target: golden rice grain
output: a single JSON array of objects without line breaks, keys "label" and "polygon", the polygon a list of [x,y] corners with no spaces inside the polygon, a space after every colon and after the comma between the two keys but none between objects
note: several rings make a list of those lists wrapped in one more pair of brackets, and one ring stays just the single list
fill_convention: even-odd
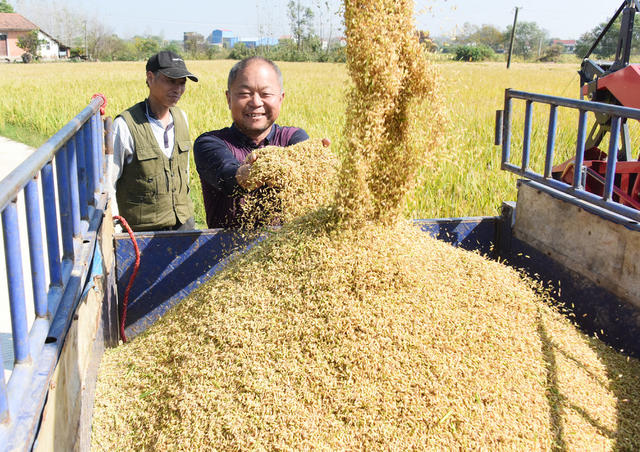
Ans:
[{"label": "golden rice grain", "polygon": [[255,151],[258,157],[256,162],[252,164],[249,183],[258,185],[266,181],[267,187],[252,192],[244,198],[243,215],[242,223],[248,226],[258,224],[287,223],[322,206],[328,206],[334,198],[337,180],[336,178],[338,161],[335,154],[318,139],[311,139],[288,147],[268,146]]},{"label": "golden rice grain", "polygon": [[436,241],[406,222],[390,227],[371,222],[357,229],[327,230],[324,217],[318,215],[291,223],[241,256],[166,315],[143,336],[105,354],[98,384],[93,432],[95,450],[215,450],[278,449],[349,450],[465,449],[548,450],[562,443],[567,450],[610,449],[636,449],[640,444],[639,402],[640,368],[636,360],[627,361],[598,341],[586,337],[542,302],[542,296],[512,268]]},{"label": "golden rice grain", "polygon": [[[429,156],[429,150],[439,138],[442,127],[441,111],[435,89],[437,79],[433,66],[428,62],[415,34],[413,19],[413,0],[400,0],[356,1],[345,1],[345,17],[347,44],[347,67],[353,83],[347,97],[347,116],[345,128],[345,139],[348,147],[339,177],[339,190],[336,208],[344,221],[356,224],[363,219],[374,219],[388,223],[398,218],[407,191],[413,187],[418,170]],[[418,130],[416,126],[418,117],[431,117],[427,130]]]}]

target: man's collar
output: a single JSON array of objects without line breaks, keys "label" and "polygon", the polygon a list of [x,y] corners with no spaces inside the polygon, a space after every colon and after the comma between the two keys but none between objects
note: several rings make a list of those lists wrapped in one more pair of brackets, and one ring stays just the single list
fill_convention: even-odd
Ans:
[{"label": "man's collar", "polygon": [[146,98],[144,102],[145,102],[146,115],[151,118],[157,120],[158,120],[157,116],[155,114],[152,110],[149,103],[148,98]]},{"label": "man's collar", "polygon": [[273,142],[276,132],[277,127],[276,123],[272,124],[271,129],[267,136],[262,142],[257,144],[250,138],[240,131],[240,129],[233,122],[230,128],[237,137],[242,140],[243,144],[247,146],[252,148],[256,148],[269,145]]},{"label": "man's collar", "polygon": [[[147,97],[144,102],[145,104],[146,115],[149,119],[153,120],[159,124],[163,127],[162,123],[157,117],[151,108]],[[173,117],[170,113],[170,118],[168,124],[167,122],[167,127],[168,125],[173,123]]]}]

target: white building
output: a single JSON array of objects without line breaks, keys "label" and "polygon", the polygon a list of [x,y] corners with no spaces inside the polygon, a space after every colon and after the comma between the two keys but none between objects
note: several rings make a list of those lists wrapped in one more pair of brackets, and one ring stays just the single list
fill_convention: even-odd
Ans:
[{"label": "white building", "polygon": [[62,44],[54,38],[43,31],[37,26],[19,14],[15,13],[0,13],[0,60],[16,61],[21,59],[25,51],[17,46],[19,38],[34,30],[38,30],[38,39],[45,42],[40,45],[39,52],[42,59],[49,60],[53,60],[61,58],[67,58],[69,55],[69,47]]}]

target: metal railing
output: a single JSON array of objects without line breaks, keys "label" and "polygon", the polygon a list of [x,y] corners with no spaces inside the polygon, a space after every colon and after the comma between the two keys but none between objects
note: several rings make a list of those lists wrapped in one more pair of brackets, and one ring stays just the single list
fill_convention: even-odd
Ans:
[{"label": "metal railing", "polygon": [[[602,103],[525,92],[508,89],[505,92],[504,110],[496,113],[496,144],[502,144],[501,168],[537,182],[543,186],[565,193],[610,212],[627,218],[633,222],[640,222],[640,211],[614,201],[613,198],[621,120],[624,118],[640,120],[640,109],[631,108]],[[588,112],[607,114],[611,116],[606,174],[603,183],[603,195],[598,195],[585,190],[585,182],[587,170],[584,165]],[[552,178],[552,171],[554,159],[558,112],[558,107],[564,107],[578,111],[578,130],[577,134],[573,181],[569,184]],[[534,103],[549,105],[549,112],[544,172],[540,174],[530,168],[533,109]],[[521,166],[510,163],[511,151],[511,130],[514,99],[525,101],[525,110]]]},{"label": "metal railing", "polygon": [[[17,441],[33,440],[39,416],[45,401],[49,381],[83,284],[81,275],[76,270],[79,266],[88,267],[88,254],[83,248],[90,225],[101,212],[97,207],[103,176],[103,127],[99,111],[104,99],[96,97],[79,114],[0,182],[0,206],[7,277],[8,294],[0,294],[0,298],[8,295],[10,312],[14,362],[10,377],[5,381],[4,371],[0,380],[0,449]],[[25,292],[23,261],[27,251],[29,255],[34,320],[29,323],[27,312],[31,310]],[[28,246],[23,245],[20,236],[20,217],[17,206],[19,195],[24,197]],[[37,191],[41,185],[41,196]]]}]

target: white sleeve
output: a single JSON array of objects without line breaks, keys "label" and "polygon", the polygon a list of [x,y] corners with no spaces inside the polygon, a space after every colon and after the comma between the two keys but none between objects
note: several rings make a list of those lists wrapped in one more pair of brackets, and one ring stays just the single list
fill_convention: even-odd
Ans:
[{"label": "white sleeve", "polygon": [[[190,166],[190,160],[188,157],[187,164],[187,174],[188,180],[187,178],[187,183],[190,184],[190,170],[189,172]],[[185,112],[183,111],[185,110],[180,109],[180,111],[181,111],[187,126],[187,130],[189,130],[189,125],[187,117]]]},{"label": "white sleeve", "polygon": [[183,112],[185,111],[181,109],[179,110],[183,113],[182,114],[187,126],[188,129],[189,126],[188,119],[185,112]]},{"label": "white sleeve", "polygon": [[122,117],[117,117],[113,123],[113,155],[111,159],[107,158],[107,191],[111,199],[112,215],[119,215],[119,211],[116,196],[116,184],[121,175],[124,165],[131,163],[133,159],[134,145],[133,138],[127,125]]}]

